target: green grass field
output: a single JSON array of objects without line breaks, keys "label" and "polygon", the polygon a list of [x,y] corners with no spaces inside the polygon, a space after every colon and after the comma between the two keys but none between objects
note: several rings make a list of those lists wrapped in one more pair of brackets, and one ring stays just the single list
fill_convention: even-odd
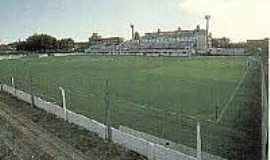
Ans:
[{"label": "green grass field", "polygon": [[[186,117],[192,117],[204,121],[212,121],[215,126],[216,113],[219,117],[222,111],[229,101],[232,94],[246,72],[248,57],[203,57],[181,58],[151,57],[121,57],[75,56],[67,57],[51,57],[39,59],[35,58],[26,58],[18,60],[0,61],[0,73],[4,82],[9,84],[13,75],[17,87],[30,93],[31,76],[33,89],[35,94],[56,102],[61,103],[60,93],[58,87],[60,86],[66,89],[67,93],[68,108],[74,111],[95,119],[100,122],[104,122],[105,118],[105,105],[104,101],[105,91],[105,80],[109,81],[112,111],[112,122],[115,127],[122,125],[126,126],[193,147],[195,147],[196,138],[195,121]],[[232,135],[236,133],[229,129],[231,128],[238,133],[237,126],[241,126],[241,120],[235,125],[235,120],[240,114],[234,110],[236,108],[238,112],[245,103],[250,103],[247,95],[234,101],[228,107],[224,113],[221,123],[224,129],[215,129],[216,127],[209,127],[215,133],[221,134],[215,139],[210,139],[205,140],[210,146],[204,146],[204,150],[227,157],[226,153],[219,153],[220,149],[216,149],[211,146],[215,144],[230,141],[232,138],[223,132],[228,129]],[[240,87],[241,96],[250,90],[245,87]],[[243,81],[247,84],[247,79]],[[252,78],[252,75],[246,77]]]}]

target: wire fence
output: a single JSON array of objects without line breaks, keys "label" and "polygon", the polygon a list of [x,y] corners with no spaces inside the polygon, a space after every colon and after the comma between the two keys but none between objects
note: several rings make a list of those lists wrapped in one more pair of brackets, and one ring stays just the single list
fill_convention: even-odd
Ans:
[{"label": "wire fence", "polygon": [[268,99],[269,101],[269,74],[268,76],[269,70],[269,54],[268,49],[266,53],[265,51],[265,54],[262,54],[261,59],[262,63],[261,64],[262,75],[261,73],[262,78],[261,83],[261,93],[262,111],[261,131],[262,135],[261,141],[262,147],[262,160],[266,160],[269,159],[269,152],[267,151],[268,147],[269,139],[268,133],[269,129],[269,109],[268,107],[269,103]]},{"label": "wire fence", "polygon": [[[128,68],[118,68],[122,71],[118,74],[113,74],[110,72],[106,72],[107,75],[103,75],[102,70],[110,70],[107,68],[95,68],[102,71],[93,73],[89,72],[83,72],[76,68],[84,68],[83,64],[76,64],[79,66],[73,66],[72,70],[65,69],[64,63],[69,63],[73,59],[69,59],[61,64],[57,64],[59,61],[52,60],[51,64],[56,64],[49,68],[45,61],[38,59],[23,59],[16,61],[10,61],[1,73],[1,82],[10,85],[39,97],[43,99],[57,104],[62,105],[62,99],[59,87],[63,87],[66,92],[67,108],[71,110],[108,125],[109,124],[116,128],[122,126],[126,126],[135,130],[142,132],[186,146],[195,150],[197,144],[196,133],[196,126],[198,119],[201,123],[202,145],[202,151],[230,159],[257,159],[257,153],[260,149],[258,129],[259,128],[261,111],[256,108],[260,100],[260,93],[258,93],[259,63],[256,59],[248,59],[249,65],[242,76],[242,78],[232,85],[226,85],[219,81],[210,84],[203,81],[198,82],[191,80],[182,79],[169,81],[153,74],[144,74],[138,72],[145,72],[139,64]],[[166,64],[165,60],[158,63],[150,61],[147,67],[157,68]],[[111,58],[114,63],[121,63]],[[10,81],[13,76],[14,84]],[[146,77],[139,77],[143,74]]]}]

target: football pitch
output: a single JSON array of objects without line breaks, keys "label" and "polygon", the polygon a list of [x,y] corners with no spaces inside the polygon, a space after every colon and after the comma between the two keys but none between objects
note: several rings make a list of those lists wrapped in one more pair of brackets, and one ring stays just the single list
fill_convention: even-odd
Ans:
[{"label": "football pitch", "polygon": [[[192,57],[180,58],[158,57],[136,57],[128,56],[124,57],[104,56],[68,56],[66,57],[55,57],[39,58],[31,57],[15,60],[4,60],[0,62],[0,72],[2,81],[11,85],[11,77],[14,77],[14,81],[17,88],[28,92],[32,92],[36,95],[48,100],[61,104],[61,98],[59,87],[63,87],[66,91],[68,109],[104,123],[105,119],[106,104],[105,101],[107,92],[112,116],[112,123],[114,127],[125,126],[192,147],[196,147],[196,120],[202,121],[202,133],[205,137],[202,142],[209,145],[203,146],[203,150],[226,157],[231,157],[226,155],[226,149],[230,149],[231,143],[239,143],[240,140],[235,142],[233,136],[241,135],[243,131],[241,127],[247,115],[254,111],[247,108],[251,102],[249,99],[252,93],[251,88],[246,87],[250,80],[255,77],[254,73],[247,68],[251,57]],[[214,136],[214,138],[209,136],[210,130]],[[222,144],[230,143],[228,146]],[[218,153],[222,150],[225,153]],[[105,86],[107,80],[108,87]],[[216,147],[220,143],[221,147]]]}]

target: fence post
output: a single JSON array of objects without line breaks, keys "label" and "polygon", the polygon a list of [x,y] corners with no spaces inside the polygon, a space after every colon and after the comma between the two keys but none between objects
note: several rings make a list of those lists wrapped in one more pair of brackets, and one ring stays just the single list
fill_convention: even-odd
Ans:
[{"label": "fence post", "polygon": [[30,86],[31,100],[31,106],[34,107],[35,107],[34,95],[33,91],[33,87],[32,74],[30,74]]},{"label": "fence post", "polygon": [[63,106],[62,106],[64,110],[64,119],[67,120],[67,114],[66,103],[65,90],[61,87],[59,87],[60,92],[61,90],[62,98],[62,102]]},{"label": "fence post", "polygon": [[201,140],[200,127],[200,123],[201,122],[197,121],[197,160],[202,160],[202,151]]},{"label": "fence post", "polygon": [[105,123],[107,127],[107,131],[106,132],[105,137],[110,143],[112,140],[112,133],[111,124],[112,126],[111,121],[111,104],[110,99],[111,101],[110,96],[109,86],[109,82],[110,81],[106,80],[105,93],[105,98],[106,112],[105,119],[106,117]]},{"label": "fence post", "polygon": [[219,107],[216,103],[216,122],[218,119],[218,113]]},{"label": "fence post", "polygon": [[11,80],[12,86],[14,89],[14,95],[17,99],[16,94],[16,87],[14,79],[14,77],[11,77]]},{"label": "fence post", "polygon": [[0,92],[4,91],[3,90],[3,84],[1,80],[0,82]]}]

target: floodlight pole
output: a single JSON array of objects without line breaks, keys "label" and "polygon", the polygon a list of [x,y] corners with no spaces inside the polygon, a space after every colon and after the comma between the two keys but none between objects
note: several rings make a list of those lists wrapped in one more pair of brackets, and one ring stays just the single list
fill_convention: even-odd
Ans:
[{"label": "floodlight pole", "polygon": [[132,39],[133,41],[135,37],[134,34],[134,25],[132,24],[130,24],[131,29],[132,33]]},{"label": "floodlight pole", "polygon": [[209,39],[208,35],[209,33],[209,21],[211,17],[210,15],[206,15],[205,17],[206,21],[206,46],[208,51],[209,47],[209,41],[208,43]]}]

